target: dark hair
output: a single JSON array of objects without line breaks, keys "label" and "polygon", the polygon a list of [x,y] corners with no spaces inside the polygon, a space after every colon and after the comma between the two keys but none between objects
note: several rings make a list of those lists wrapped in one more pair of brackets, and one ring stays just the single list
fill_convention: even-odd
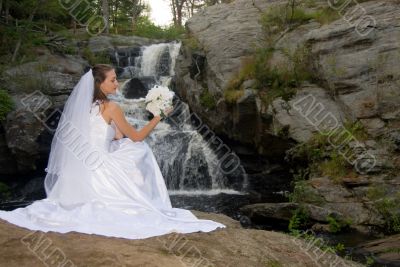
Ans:
[{"label": "dark hair", "polygon": [[92,68],[92,72],[94,80],[94,90],[92,103],[96,102],[97,101],[102,103],[107,100],[107,95],[102,92],[100,88],[100,84],[103,83],[106,78],[106,73],[114,69],[115,68],[110,65],[106,64],[97,64]]}]

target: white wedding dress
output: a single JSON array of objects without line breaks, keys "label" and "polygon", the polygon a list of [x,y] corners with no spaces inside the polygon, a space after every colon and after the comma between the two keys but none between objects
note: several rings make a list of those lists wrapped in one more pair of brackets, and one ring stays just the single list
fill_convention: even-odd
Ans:
[{"label": "white wedding dress", "polygon": [[[145,141],[134,142],[127,138],[113,140],[115,133],[115,125],[106,123],[99,111],[99,106],[93,103],[90,114],[90,142],[102,155],[102,164],[90,171],[88,176],[83,176],[72,169],[67,169],[70,179],[59,179],[46,199],[36,201],[24,208],[19,208],[12,211],[0,211],[0,218],[19,226],[33,230],[38,230],[46,232],[51,231],[63,233],[74,231],[83,233],[134,239],[138,239],[161,235],[172,232],[187,233],[200,231],[208,232],[225,225],[209,220],[199,220],[190,211],[177,208],[172,208],[165,182],[152,151]],[[69,180],[73,178],[73,183]]]}]

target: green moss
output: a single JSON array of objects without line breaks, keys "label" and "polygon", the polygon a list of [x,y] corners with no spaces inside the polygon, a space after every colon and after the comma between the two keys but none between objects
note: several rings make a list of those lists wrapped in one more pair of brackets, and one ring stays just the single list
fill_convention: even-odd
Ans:
[{"label": "green moss", "polygon": [[14,107],[14,103],[12,99],[8,93],[4,90],[0,89],[0,121],[5,119],[7,115]]},{"label": "green moss", "polygon": [[209,109],[214,109],[216,106],[216,102],[214,96],[207,90],[209,89],[206,89],[201,93],[200,98],[200,104],[205,107]]},{"label": "green moss", "polygon": [[199,41],[196,37],[190,34],[186,34],[184,38],[182,39],[182,43],[186,46],[190,48],[195,51],[202,50],[202,46]]}]

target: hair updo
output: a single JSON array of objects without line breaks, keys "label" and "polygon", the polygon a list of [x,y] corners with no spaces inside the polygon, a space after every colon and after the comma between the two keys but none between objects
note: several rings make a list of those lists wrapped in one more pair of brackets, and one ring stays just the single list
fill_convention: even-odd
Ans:
[{"label": "hair updo", "polygon": [[102,102],[107,101],[107,98],[106,94],[101,91],[100,86],[104,81],[106,78],[106,73],[114,69],[115,68],[110,65],[106,64],[97,64],[92,68],[92,72],[94,80],[94,90],[92,103],[97,102],[104,103]]}]

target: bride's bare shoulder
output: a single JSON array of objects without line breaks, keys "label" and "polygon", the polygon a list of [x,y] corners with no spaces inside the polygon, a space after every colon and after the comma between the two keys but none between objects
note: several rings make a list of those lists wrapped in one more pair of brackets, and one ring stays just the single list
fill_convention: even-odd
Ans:
[{"label": "bride's bare shoulder", "polygon": [[113,113],[117,111],[121,111],[122,110],[120,106],[119,107],[118,103],[111,101],[110,100],[107,104],[107,108],[109,109],[109,112]]}]

